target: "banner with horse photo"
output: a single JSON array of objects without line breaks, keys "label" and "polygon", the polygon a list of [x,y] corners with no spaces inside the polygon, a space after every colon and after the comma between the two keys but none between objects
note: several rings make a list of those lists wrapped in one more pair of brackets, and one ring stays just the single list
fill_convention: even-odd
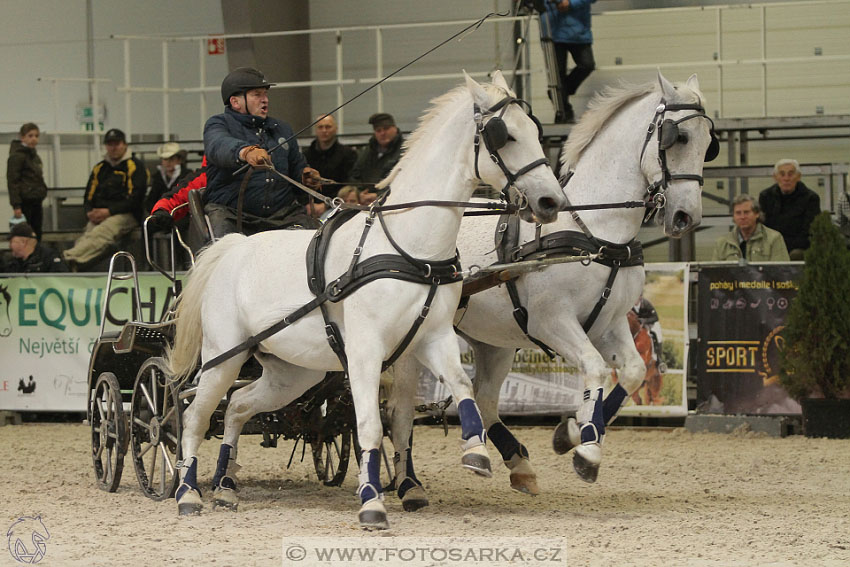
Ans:
[{"label": "banner with horse photo", "polygon": [[778,383],[778,366],[783,342],[780,334],[791,302],[796,297],[803,270],[803,265],[737,265],[701,267],[698,281],[698,311],[697,410],[703,413],[738,414],[801,414],[801,408]]},{"label": "banner with horse photo", "polygon": [[[102,275],[39,275],[0,278],[0,358],[3,362],[0,372],[0,410],[25,411],[85,411],[87,405],[89,362],[91,351],[99,335],[105,292],[106,277]],[[158,321],[172,300],[173,295],[168,281],[158,275],[140,275],[142,320]],[[120,329],[131,316],[133,295],[127,282],[116,282],[111,289],[105,327],[107,331]]]},{"label": "banner with horse photo", "polygon": [[[622,410],[620,415],[662,417],[683,416],[687,414],[685,364],[687,352],[688,263],[660,263],[646,266],[646,284],[642,298],[628,315],[630,328],[639,352],[647,366],[647,372],[643,383]],[[540,349],[519,349],[515,354],[512,368],[500,390],[499,411],[500,415],[559,415],[576,412],[582,401],[584,382],[576,367],[559,356],[552,360]],[[449,396],[447,388],[426,371],[420,380],[417,399],[419,403],[439,402]],[[468,374],[473,377],[475,360],[472,350],[461,340],[462,363]],[[616,382],[616,372],[612,371],[611,378],[606,385],[606,395]],[[457,412],[452,404],[447,413]]]}]

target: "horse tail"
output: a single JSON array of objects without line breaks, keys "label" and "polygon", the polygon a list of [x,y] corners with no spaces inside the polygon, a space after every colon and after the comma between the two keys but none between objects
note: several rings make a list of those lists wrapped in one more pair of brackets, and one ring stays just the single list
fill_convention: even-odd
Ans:
[{"label": "horse tail", "polygon": [[176,313],[176,329],[174,345],[166,349],[166,363],[173,381],[179,385],[191,376],[197,365],[201,352],[203,342],[202,307],[207,285],[220,259],[247,237],[241,234],[231,234],[224,237],[202,252],[194,266],[187,275],[187,282],[183,289],[177,304]]}]

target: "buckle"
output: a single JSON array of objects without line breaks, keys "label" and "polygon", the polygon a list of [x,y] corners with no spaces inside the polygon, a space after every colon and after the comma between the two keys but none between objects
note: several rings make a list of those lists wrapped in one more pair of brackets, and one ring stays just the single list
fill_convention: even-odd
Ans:
[{"label": "buckle", "polygon": [[423,305],[422,309],[421,309],[419,317],[423,319],[425,319],[427,316],[430,310],[430,306],[428,305]]},{"label": "buckle", "polygon": [[353,254],[355,257],[361,255],[363,250],[362,246],[360,246],[358,245],[355,249]]},{"label": "buckle", "polygon": [[430,277],[432,273],[432,269],[431,265],[426,263],[425,265],[426,269],[426,273],[424,275],[425,278],[429,278]]},{"label": "buckle", "polygon": [[610,287],[605,287],[602,293],[602,298],[606,300],[609,299],[611,292],[612,291]]}]

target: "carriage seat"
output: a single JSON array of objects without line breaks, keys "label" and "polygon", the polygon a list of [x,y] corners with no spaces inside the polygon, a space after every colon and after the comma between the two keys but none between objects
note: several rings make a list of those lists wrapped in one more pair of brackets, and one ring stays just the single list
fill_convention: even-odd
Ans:
[{"label": "carriage seat", "polygon": [[193,189],[189,191],[187,195],[190,217],[190,221],[193,229],[200,238],[204,245],[212,241],[212,239],[204,210],[202,197],[204,189]]}]

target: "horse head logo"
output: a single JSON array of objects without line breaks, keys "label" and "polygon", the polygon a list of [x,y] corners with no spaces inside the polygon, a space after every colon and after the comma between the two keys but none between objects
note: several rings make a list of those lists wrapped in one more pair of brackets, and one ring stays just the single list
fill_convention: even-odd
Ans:
[{"label": "horse head logo", "polygon": [[17,562],[28,564],[36,564],[42,560],[46,552],[46,541],[50,539],[50,535],[43,523],[40,516],[33,517],[21,517],[10,527],[7,533],[8,547],[10,553]]},{"label": "horse head logo", "polygon": [[10,305],[12,297],[7,286],[0,285],[0,337],[6,337],[11,334],[12,330],[10,315]]}]

